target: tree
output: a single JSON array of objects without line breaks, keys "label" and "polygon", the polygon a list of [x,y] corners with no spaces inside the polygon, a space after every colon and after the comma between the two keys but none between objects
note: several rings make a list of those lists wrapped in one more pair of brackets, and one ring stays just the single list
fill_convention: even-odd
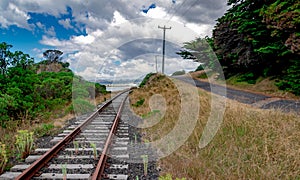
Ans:
[{"label": "tree", "polygon": [[218,66],[216,64],[217,59],[213,50],[213,44],[210,42],[212,41],[211,38],[207,37],[203,38],[198,38],[192,41],[184,43],[184,45],[182,49],[178,52],[175,53],[179,55],[184,59],[187,59],[192,60],[196,62],[200,62],[204,67],[206,67],[217,70],[216,69]]},{"label": "tree", "polygon": [[50,63],[56,63],[61,61],[63,52],[59,50],[46,50],[43,54],[44,58]]},{"label": "tree", "polygon": [[33,57],[32,59],[28,54],[25,54],[21,51],[17,51],[12,54],[12,59],[11,64],[15,67],[20,67],[25,70],[26,69],[28,69],[32,64],[33,66],[34,61]]},{"label": "tree", "polygon": [[[254,79],[260,76],[272,76],[284,80],[278,84],[283,89],[290,90],[297,94],[300,94],[299,86],[297,85],[300,76],[291,73],[300,72],[300,35],[299,31],[300,17],[300,2],[296,0],[229,0],[227,4],[232,6],[218,21],[213,32],[214,45],[215,51],[224,70],[224,73],[227,78],[236,74],[242,74]],[[251,76],[247,76],[249,73]]]},{"label": "tree", "polygon": [[279,37],[284,38],[285,42],[284,44],[294,53],[296,54],[300,54],[300,35],[299,31],[300,19],[300,1],[292,0],[287,0],[283,1],[277,0],[269,6],[265,6],[265,7],[261,9],[260,14],[263,18],[263,22],[267,24],[267,26],[271,31],[272,29],[272,36],[275,37]]},{"label": "tree", "polygon": [[0,70],[2,75],[4,75],[6,73],[7,69],[10,64],[11,58],[12,58],[12,54],[9,49],[12,48],[12,45],[10,45],[4,42],[3,41],[0,45]]}]

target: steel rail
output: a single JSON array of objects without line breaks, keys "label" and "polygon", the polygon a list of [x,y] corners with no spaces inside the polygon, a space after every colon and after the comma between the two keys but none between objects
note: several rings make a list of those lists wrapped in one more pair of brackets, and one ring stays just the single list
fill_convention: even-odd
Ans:
[{"label": "steel rail", "polygon": [[105,145],[102,152],[96,168],[92,176],[92,180],[98,180],[102,178],[106,164],[106,163],[108,156],[108,150],[111,144],[113,136],[115,133],[117,129],[122,111],[126,100],[128,98],[128,94],[123,100],[119,108],[116,116],[113,123],[112,127],[106,140]]},{"label": "steel rail", "polygon": [[49,150],[38,159],[26,169],[18,176],[17,176],[15,180],[29,180],[37,174],[38,174],[38,171],[48,164],[48,163],[53,157],[57,155],[59,151],[60,151],[79,134],[84,127],[95,117],[107,107],[114,100],[122,94],[130,90],[126,90],[121,92],[112,98],[99,108],[82,123],[69,134],[66,136]]}]

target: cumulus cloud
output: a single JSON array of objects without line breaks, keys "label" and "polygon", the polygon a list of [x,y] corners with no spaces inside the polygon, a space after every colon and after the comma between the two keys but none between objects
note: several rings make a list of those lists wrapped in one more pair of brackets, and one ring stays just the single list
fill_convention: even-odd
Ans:
[{"label": "cumulus cloud", "polygon": [[[156,54],[161,60],[162,30],[158,29],[158,25],[162,26],[164,25],[173,27],[166,32],[166,52],[167,56],[166,63],[166,72],[171,74],[175,71],[193,69],[197,64],[182,60],[174,55],[176,50],[183,45],[184,42],[190,41],[200,36],[202,37],[211,35],[211,30],[215,23],[215,19],[223,15],[226,9],[226,0],[213,0],[209,1],[203,0],[158,0],[154,2],[151,0],[134,0],[130,1],[126,0],[112,0],[108,1],[90,0],[66,0],[62,1],[42,0],[1,0],[0,5],[0,21],[1,27],[6,28],[13,25],[30,30],[35,26],[43,30],[45,34],[41,38],[40,43],[63,51],[65,55],[65,60],[70,62],[72,68],[80,75],[88,79],[99,78],[111,78],[116,76],[125,77],[136,77],[144,73],[155,70],[154,58]],[[27,22],[30,18],[29,12],[48,14],[57,17],[58,23],[66,29],[73,29],[84,28],[85,34],[71,36],[67,39],[57,39],[54,26],[47,29],[40,21],[34,25]],[[65,18],[63,15],[70,13],[67,9],[71,9],[71,14],[72,18]],[[142,12],[143,7],[147,7],[147,13]],[[148,7],[154,3],[155,6]]]},{"label": "cumulus cloud", "polygon": [[68,19],[62,19],[57,22],[63,26],[63,27],[67,29],[70,29],[75,28],[71,25],[71,21],[70,18],[66,18]]},{"label": "cumulus cloud", "polygon": [[4,2],[1,3],[0,12],[0,21],[1,27],[6,28],[7,28],[12,25],[16,25],[17,27],[24,28],[30,30],[32,29],[32,26],[27,23],[27,20],[30,19],[30,16],[24,11],[16,5],[13,3],[4,1]]}]

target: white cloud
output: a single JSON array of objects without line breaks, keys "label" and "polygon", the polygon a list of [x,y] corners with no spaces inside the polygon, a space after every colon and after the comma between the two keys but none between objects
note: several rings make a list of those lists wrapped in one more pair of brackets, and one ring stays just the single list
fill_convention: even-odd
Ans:
[{"label": "white cloud", "polygon": [[71,25],[71,21],[68,17],[67,19],[62,20],[64,19],[62,19],[57,22],[62,25],[65,29],[70,29],[75,28]]},{"label": "white cloud", "polygon": [[[71,68],[84,77],[88,79],[99,76],[97,69],[106,69],[101,74],[100,78],[112,78],[116,76],[126,78],[139,77],[143,74],[147,73],[150,71],[154,72],[154,57],[150,60],[146,57],[136,59],[134,56],[134,60],[126,59],[127,53],[134,49],[117,49],[120,47],[126,45],[126,43],[133,41],[140,41],[138,45],[141,50],[147,52],[145,51],[153,48],[152,52],[156,53],[157,49],[162,48],[160,47],[152,47],[153,45],[147,42],[143,43],[143,39],[162,39],[162,30],[158,29],[158,25],[163,24],[163,20],[143,18],[117,25],[113,25],[114,21],[105,31],[99,30],[94,31],[91,29],[88,30],[88,35],[73,36],[68,40],[59,40],[56,38],[50,38],[45,35],[40,43],[50,46],[58,47],[60,49],[64,52],[79,51],[65,57],[67,61],[71,63]],[[198,36],[195,32],[181,24],[172,21],[172,29],[167,32],[167,40],[172,42],[180,47],[184,42],[192,40]],[[186,66],[187,64],[181,64],[176,61],[173,61],[177,63],[170,63],[171,69],[181,70],[181,68],[175,69],[176,65]],[[114,60],[119,60],[123,63],[119,65],[113,64]],[[91,75],[95,72],[94,76]],[[93,68],[93,71],[89,71]]]},{"label": "white cloud", "polygon": [[51,27],[47,29],[45,28],[44,30],[45,34],[51,37],[55,37],[56,35],[55,29],[52,25]]},{"label": "white cloud", "polygon": [[82,35],[79,36],[73,36],[72,40],[76,43],[79,44],[85,45],[87,44],[91,44],[93,41],[94,43],[95,37],[91,35],[84,36]]},{"label": "white cloud", "polygon": [[116,25],[123,24],[121,23],[125,23],[128,21],[117,11],[115,11],[113,15],[113,19],[111,25],[115,26]]},{"label": "white cloud", "polygon": [[[66,29],[76,28],[88,34],[72,36],[67,39],[61,40],[56,37],[54,26],[47,29],[41,22],[36,23],[37,27],[43,30],[45,34],[40,41],[41,44],[54,47],[63,51],[65,55],[65,60],[70,62],[71,66],[78,74],[90,79],[97,76],[98,70],[104,69],[106,73],[101,73],[101,78],[110,78],[116,75],[123,77],[135,77],[141,74],[150,71],[154,71],[153,57],[141,56],[130,59],[126,59],[130,51],[125,49],[121,50],[117,48],[131,41],[147,39],[162,39],[162,30],[158,28],[158,25],[172,26],[172,29],[166,31],[166,40],[172,42],[178,46],[182,46],[184,42],[190,41],[200,36],[210,35],[216,18],[221,16],[226,10],[226,0],[216,0],[208,1],[200,0],[196,1],[192,0],[178,0],[174,5],[171,0],[156,0],[156,8],[149,10],[147,14],[140,12],[143,5],[148,6],[154,2],[151,0],[134,0],[130,1],[126,0],[66,0],[62,1],[44,0],[1,0],[0,5],[0,19],[1,27],[7,28],[11,25],[16,25],[21,28],[32,29],[32,25],[29,25],[27,21],[30,17],[27,12],[42,13],[52,15],[58,18],[58,22]],[[166,72],[171,73],[182,68],[191,69],[196,65],[193,62],[181,61],[173,57],[166,60]],[[152,43],[148,46],[141,46],[144,48],[155,49],[152,51],[161,54],[161,45],[155,47]],[[62,19],[62,15],[67,13],[67,7],[72,8],[72,24],[70,18]],[[121,65],[114,64],[114,60],[121,60]]]},{"label": "white cloud", "polygon": [[32,29],[32,26],[27,23],[27,20],[31,18],[30,17],[28,14],[13,3],[9,2],[8,4],[3,3],[1,7],[0,8],[0,23],[1,27],[6,28],[7,28],[12,25],[16,25],[17,27],[24,28],[30,30]]}]

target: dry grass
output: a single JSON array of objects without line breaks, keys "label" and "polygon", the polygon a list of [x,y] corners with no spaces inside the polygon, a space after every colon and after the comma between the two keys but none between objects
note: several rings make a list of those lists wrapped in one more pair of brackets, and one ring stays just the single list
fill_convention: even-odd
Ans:
[{"label": "dry grass", "polygon": [[[199,118],[191,136],[188,139],[180,148],[167,157],[160,159],[159,164],[162,169],[162,174],[170,173],[175,177],[185,177],[189,179],[300,179],[300,119],[298,115],[283,113],[277,110],[261,110],[234,101],[228,100],[227,101],[223,122],[215,137],[205,148],[201,149],[198,146],[200,138],[210,113],[210,94],[199,89],[200,100],[201,108],[199,114]],[[178,113],[178,106],[181,101],[169,99],[174,103],[168,103],[168,110],[162,121],[154,127],[142,130],[145,132],[145,138],[154,139],[164,136],[176,123]],[[145,88],[137,89],[132,93],[130,98],[132,102],[144,97],[146,102],[154,92],[160,92],[166,94],[166,97],[176,97],[176,92],[172,87],[167,91],[165,78],[151,82]],[[141,114],[149,112],[149,108],[145,102],[145,106],[135,107],[131,107],[137,114]],[[170,116],[168,112],[176,112]],[[158,136],[159,133],[163,133],[162,135]]]}]

